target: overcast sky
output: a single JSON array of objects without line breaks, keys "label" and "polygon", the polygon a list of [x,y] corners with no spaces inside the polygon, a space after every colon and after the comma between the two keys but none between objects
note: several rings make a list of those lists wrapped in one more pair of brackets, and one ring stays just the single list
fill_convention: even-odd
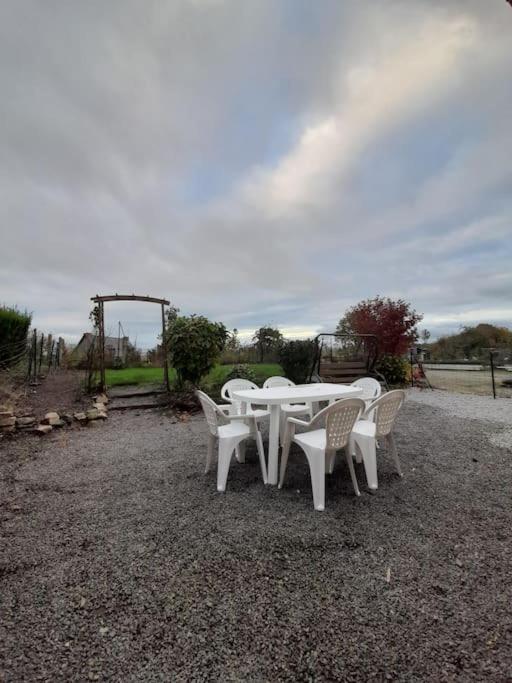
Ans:
[{"label": "overcast sky", "polygon": [[[332,330],[348,305],[377,294],[407,298],[425,317],[424,326],[436,334],[481,321],[512,325],[512,8],[503,0],[147,0],[51,1],[4,0],[0,4],[0,227],[0,301],[33,311],[37,328],[75,340],[88,326],[91,295],[134,292],[169,298],[185,313],[200,313],[246,332],[271,322],[293,337]],[[156,342],[160,311],[149,304],[113,304],[106,307],[108,331],[117,332],[117,320],[144,347]]]}]

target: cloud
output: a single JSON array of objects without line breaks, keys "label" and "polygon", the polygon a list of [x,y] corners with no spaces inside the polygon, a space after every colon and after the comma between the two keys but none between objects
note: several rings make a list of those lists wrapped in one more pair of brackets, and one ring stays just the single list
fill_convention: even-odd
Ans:
[{"label": "cloud", "polygon": [[[33,310],[35,325],[74,340],[87,328],[91,296],[97,293],[139,293],[170,297],[183,311],[203,313],[247,332],[269,321],[294,336],[332,330],[347,306],[376,293],[410,299],[434,330],[490,318],[506,322],[511,297],[512,137],[512,95],[508,87],[512,14],[506,3],[396,1],[378,3],[328,0],[320,4],[283,0],[240,3],[233,0],[134,2],[42,3],[23,0],[3,3],[0,12],[0,136],[4,163],[0,171],[0,299]],[[108,323],[115,327],[118,319],[144,346],[155,343],[159,318],[150,306],[121,305],[107,309]]]}]

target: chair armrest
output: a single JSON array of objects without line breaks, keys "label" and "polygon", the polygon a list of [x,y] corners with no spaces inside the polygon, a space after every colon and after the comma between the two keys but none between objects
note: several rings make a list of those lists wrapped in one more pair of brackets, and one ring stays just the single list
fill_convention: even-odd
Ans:
[{"label": "chair armrest", "polygon": [[296,418],[291,417],[287,418],[287,423],[292,423],[301,426],[305,427],[309,427],[311,425],[312,421],[307,422],[299,419],[297,418]]},{"label": "chair armrest", "polygon": [[226,417],[230,420],[234,420],[243,421],[251,420],[255,422],[256,424],[256,417],[253,415],[241,414],[243,415],[229,415],[229,413]]},{"label": "chair armrest", "polygon": [[223,411],[229,410],[232,408],[232,404],[219,404],[218,407],[220,409]]}]

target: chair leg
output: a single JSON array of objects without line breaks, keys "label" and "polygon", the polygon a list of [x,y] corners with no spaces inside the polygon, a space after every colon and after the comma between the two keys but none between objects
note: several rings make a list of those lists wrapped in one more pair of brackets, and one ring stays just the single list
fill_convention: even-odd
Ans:
[{"label": "chair leg", "polygon": [[336,451],[332,450],[333,451],[326,451],[325,458],[325,472],[329,474],[332,474],[334,469],[335,461]]},{"label": "chair leg", "polygon": [[245,463],[245,442],[243,442],[236,446],[235,450],[235,454],[236,460],[240,463]]},{"label": "chair leg", "polygon": [[305,452],[308,460],[310,471],[312,487],[314,507],[316,511],[323,511],[325,508],[325,455],[324,451],[316,451]]},{"label": "chair leg", "polygon": [[359,448],[361,453],[366,475],[368,486],[370,489],[374,490],[378,489],[377,467],[376,456],[375,439],[372,437],[364,437],[360,435],[356,437],[356,444]]},{"label": "chair leg", "polygon": [[345,448],[345,456],[346,460],[349,470],[354,490],[356,496],[360,496],[360,492],[356,475],[352,456],[348,448]]},{"label": "chair leg", "polygon": [[291,443],[291,439],[289,437],[285,439],[282,449],[280,468],[280,475],[278,487],[281,490],[284,480],[289,454],[290,447]]},{"label": "chair leg", "polygon": [[360,451],[357,447],[357,443],[352,433],[349,438],[348,446],[348,450],[352,457],[356,459],[356,462],[361,463],[362,461],[362,456]]},{"label": "chair leg", "polygon": [[281,446],[283,446],[285,438],[285,434],[287,421],[287,416],[284,410],[280,410],[279,423],[279,441]]},{"label": "chair leg", "polygon": [[255,436],[256,442],[262,474],[264,484],[268,483],[267,469],[266,464],[263,443],[262,437],[259,429],[256,429],[256,433]]},{"label": "chair leg", "polygon": [[205,470],[205,474],[209,472],[212,464],[215,445],[215,437],[213,434],[209,434],[208,443],[206,463]]},{"label": "chair leg", "polygon": [[224,492],[226,488],[227,478],[233,453],[233,452],[238,444],[231,438],[227,438],[225,439],[219,439],[219,450],[217,472],[217,490],[220,492]]},{"label": "chair leg", "polygon": [[404,477],[402,472],[400,463],[397,452],[395,438],[394,440],[394,436],[391,432],[387,437],[388,447],[390,451],[392,456],[399,476]]}]

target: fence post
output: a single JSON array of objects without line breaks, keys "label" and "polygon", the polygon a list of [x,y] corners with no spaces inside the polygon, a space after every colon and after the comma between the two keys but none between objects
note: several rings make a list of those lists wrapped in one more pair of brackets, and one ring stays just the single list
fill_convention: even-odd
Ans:
[{"label": "fence post", "polygon": [[54,352],[55,341],[52,338],[50,352],[49,354],[48,371],[52,368]]},{"label": "fence post", "polygon": [[492,382],[493,398],[496,399],[496,390],[495,381],[494,366],[493,351],[490,351],[490,362],[491,372]]},{"label": "fence post", "polygon": [[51,366],[51,361],[53,338],[52,334],[48,334],[46,342],[46,351],[47,359],[46,357],[47,363],[47,369],[49,372],[49,370]]},{"label": "fence post", "polygon": [[33,382],[37,382],[37,331],[38,330],[34,329],[31,353],[32,355]]},{"label": "fence post", "polygon": [[41,338],[39,354],[38,372],[40,375],[41,371],[43,354],[44,342],[44,333],[41,333]]},{"label": "fence post", "polygon": [[32,351],[33,343],[30,343],[30,349],[28,352],[28,363],[27,378],[27,382],[31,382],[32,368],[32,362],[33,358],[32,355]]},{"label": "fence post", "polygon": [[414,373],[413,354],[413,350],[411,347],[410,352],[410,358],[411,378],[411,387],[414,387]]}]

